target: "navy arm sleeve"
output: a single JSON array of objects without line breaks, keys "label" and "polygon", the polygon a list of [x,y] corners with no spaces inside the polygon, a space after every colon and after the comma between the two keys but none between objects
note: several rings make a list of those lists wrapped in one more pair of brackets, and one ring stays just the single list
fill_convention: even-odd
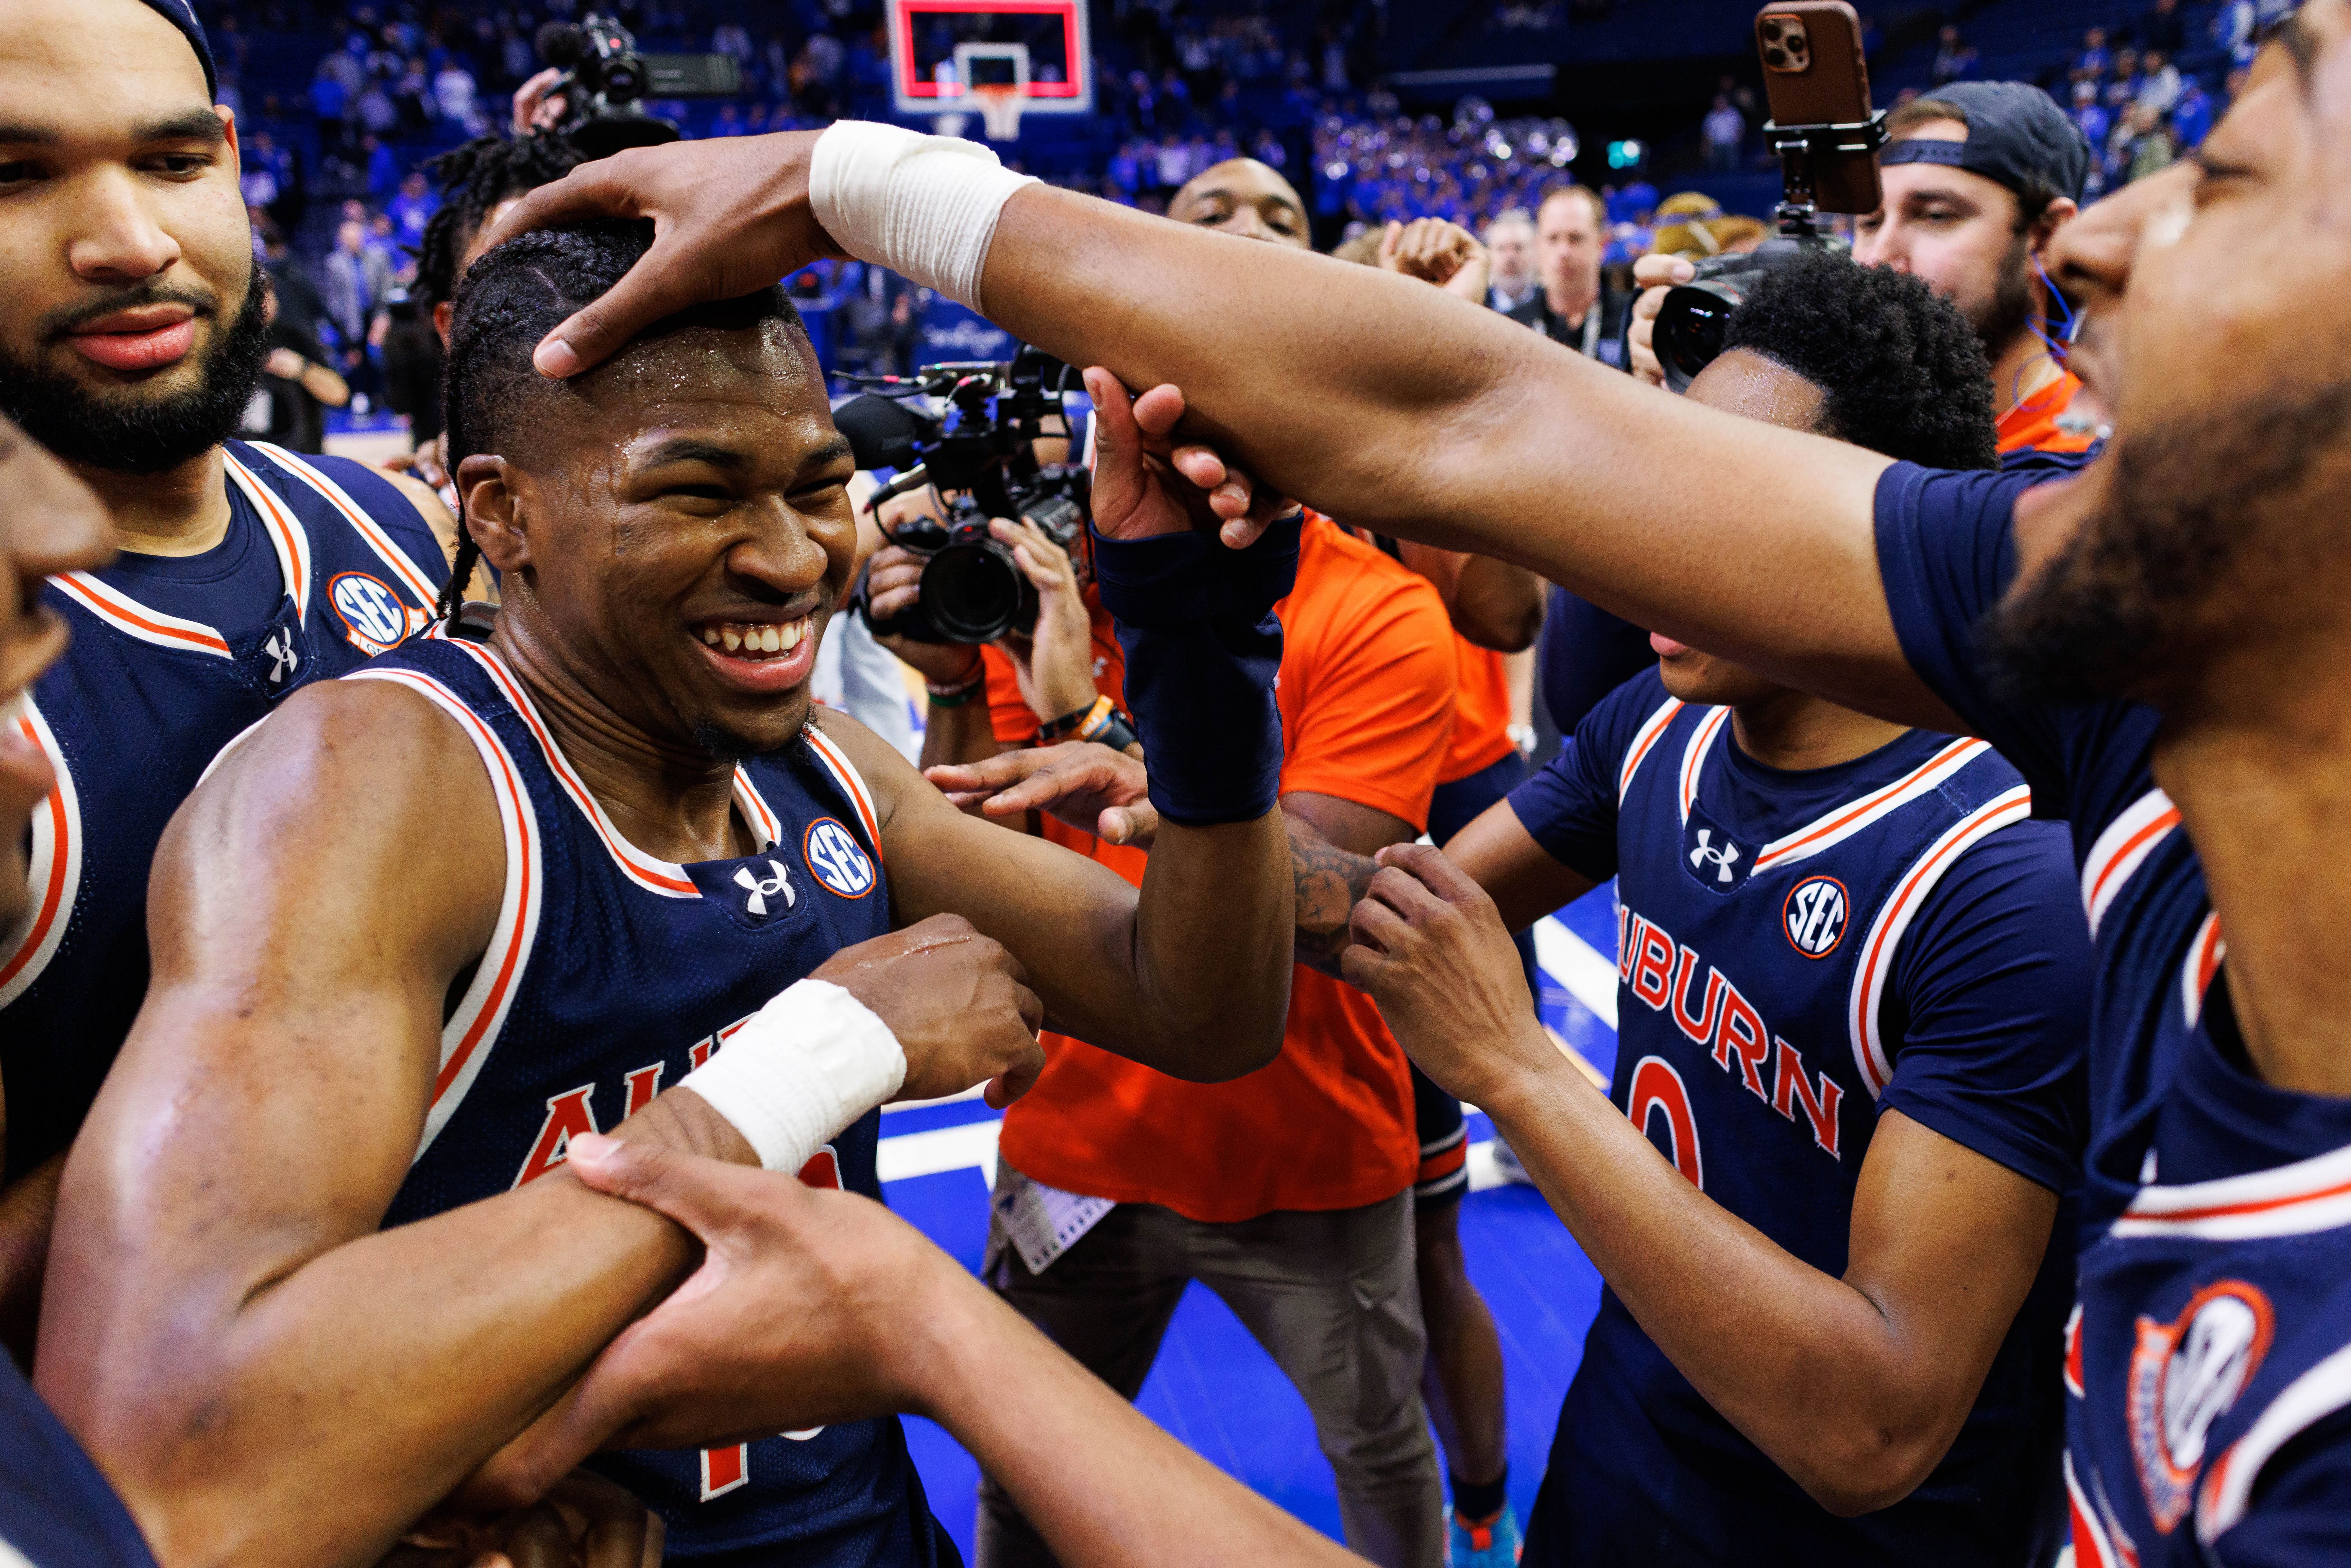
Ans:
[{"label": "navy arm sleeve", "polygon": [[2337,1411],[2295,1438],[2264,1465],[2244,1518],[2213,1543],[2208,1555],[2222,1568],[2311,1568],[2351,1560],[2351,1411]]},{"label": "navy arm sleeve", "polygon": [[1508,795],[1509,804],[1525,830],[1556,861],[1597,883],[1614,876],[1618,862],[1619,772],[1627,751],[1643,724],[1670,700],[1654,669],[1635,675],[1593,706],[1552,759]]},{"label": "navy arm sleeve", "polygon": [[2028,821],[1993,832],[1960,855],[1928,896],[1899,946],[1880,1013],[1885,1039],[1899,1041],[1880,1108],[1890,1108],[2061,1195],[2074,1188],[2087,1135],[2085,1051],[2093,956],[2078,904],[2065,833],[2057,824]]}]

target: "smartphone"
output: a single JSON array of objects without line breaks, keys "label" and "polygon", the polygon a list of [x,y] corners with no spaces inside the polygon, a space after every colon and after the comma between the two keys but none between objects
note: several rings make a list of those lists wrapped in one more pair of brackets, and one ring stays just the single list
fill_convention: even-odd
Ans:
[{"label": "smartphone", "polygon": [[[1861,124],[1872,113],[1859,17],[1846,0],[1787,0],[1765,6],[1756,16],[1755,32],[1772,120],[1778,124]],[[1815,205],[1823,212],[1865,214],[1876,210],[1883,197],[1874,152],[1855,151],[1814,157]]]}]

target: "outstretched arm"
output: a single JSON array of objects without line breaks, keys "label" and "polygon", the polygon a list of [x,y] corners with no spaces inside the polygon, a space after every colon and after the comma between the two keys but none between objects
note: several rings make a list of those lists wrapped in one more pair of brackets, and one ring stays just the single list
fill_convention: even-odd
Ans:
[{"label": "outstretched arm", "polygon": [[921,1412],[944,1425],[1014,1496],[1063,1563],[1084,1568],[1207,1568],[1233,1563],[1334,1565],[1359,1561],[1192,1455],[1061,1352],[949,1258],[878,1205],[852,1194],[813,1191],[768,1174],[588,1136],[573,1145],[572,1166],[589,1186],[669,1215],[705,1244],[705,1261],[690,1285],[620,1336],[577,1389],[503,1455],[488,1479],[528,1496],[596,1448],[703,1444],[901,1411]]},{"label": "outstretched arm", "polygon": [[[1956,720],[1907,668],[1879,580],[1872,527],[1874,486],[1887,460],[1857,448],[1671,399],[1420,281],[1277,247],[1232,248],[1246,242],[1035,184],[951,234],[914,221],[906,193],[960,185],[974,161],[942,152],[893,163],[889,190],[861,180],[854,224],[830,183],[823,223],[810,197],[818,136],[803,134],[627,152],[527,196],[496,237],[597,211],[655,218],[662,238],[628,281],[549,336],[538,362],[558,375],[604,357],[637,328],[701,298],[725,298],[841,246],[825,222],[944,254],[960,244],[984,250],[976,297],[992,320],[1072,363],[1104,365],[1130,387],[1181,386],[1192,410],[1186,433],[1216,445],[1275,489],[1362,527],[1526,566],[1622,616],[1852,706],[1948,730]],[[878,128],[844,125],[820,134],[876,150],[860,169],[891,162]],[[864,258],[919,271],[922,257],[882,254],[881,241],[854,241]]]}]

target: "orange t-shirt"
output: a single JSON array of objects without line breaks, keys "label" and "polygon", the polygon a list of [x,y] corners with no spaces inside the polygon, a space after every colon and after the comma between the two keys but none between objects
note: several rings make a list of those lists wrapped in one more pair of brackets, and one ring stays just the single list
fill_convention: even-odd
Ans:
[{"label": "orange t-shirt", "polygon": [[[1006,1112],[999,1152],[1015,1169],[1051,1186],[1120,1201],[1160,1204],[1201,1222],[1231,1223],[1277,1210],[1327,1210],[1364,1206],[1392,1197],[1412,1182],[1419,1155],[1406,1059],[1367,996],[1302,966],[1295,970],[1282,1052],[1268,1067],[1226,1084],[1187,1083],[1064,1036],[1044,1035],[1048,1063],[1035,1086]],[[1310,792],[1346,799],[1422,825],[1447,751],[1456,679],[1450,625],[1435,589],[1377,550],[1309,516],[1293,593],[1277,608],[1286,632],[1276,696],[1283,722],[1282,793]],[[1144,855],[1050,824],[1047,833],[1141,883]],[[1032,735],[1034,716],[1004,707],[1010,666],[991,657],[989,691],[999,739]],[[1117,682],[1097,677],[1102,690],[1118,699]],[[1110,624],[1097,611],[1098,645]]]},{"label": "orange t-shirt", "polygon": [[1456,632],[1457,681],[1456,711],[1452,742],[1438,781],[1446,785],[1471,776],[1495,765],[1516,749],[1510,734],[1510,701],[1503,654],[1474,644]]},{"label": "orange t-shirt", "polygon": [[2021,450],[2066,454],[2086,451],[2095,438],[2090,432],[2071,432],[2059,428],[2054,421],[2065,412],[2083,384],[2075,374],[2061,369],[2059,379],[2012,407],[1997,422],[1998,450],[2003,456]]}]

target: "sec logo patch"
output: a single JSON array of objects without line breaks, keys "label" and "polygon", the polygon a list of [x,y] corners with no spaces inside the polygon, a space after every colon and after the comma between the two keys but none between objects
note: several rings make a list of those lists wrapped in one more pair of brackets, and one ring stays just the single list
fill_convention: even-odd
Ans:
[{"label": "sec logo patch", "polygon": [[846,898],[860,898],[872,890],[878,879],[872,862],[850,831],[837,820],[826,818],[812,822],[804,833],[803,853],[812,876],[828,890]]},{"label": "sec logo patch", "polygon": [[336,575],[329,583],[329,601],[347,629],[353,643],[370,653],[382,653],[403,640],[410,631],[409,610],[388,585],[368,573],[352,571]]},{"label": "sec logo patch", "polygon": [[2195,1479],[2204,1462],[2210,1427],[2231,1408],[2258,1369],[2273,1338],[2274,1313],[2266,1294],[2246,1281],[2221,1280],[2200,1290],[2169,1324],[2138,1315],[2126,1404],[2132,1449],[2156,1529],[2167,1534],[2185,1517],[2193,1502]]},{"label": "sec logo patch", "polygon": [[1793,888],[1783,902],[1783,929],[1792,946],[1806,957],[1817,960],[1827,956],[1839,946],[1850,915],[1850,899],[1843,883],[1834,877],[1819,876],[1805,880]]}]

